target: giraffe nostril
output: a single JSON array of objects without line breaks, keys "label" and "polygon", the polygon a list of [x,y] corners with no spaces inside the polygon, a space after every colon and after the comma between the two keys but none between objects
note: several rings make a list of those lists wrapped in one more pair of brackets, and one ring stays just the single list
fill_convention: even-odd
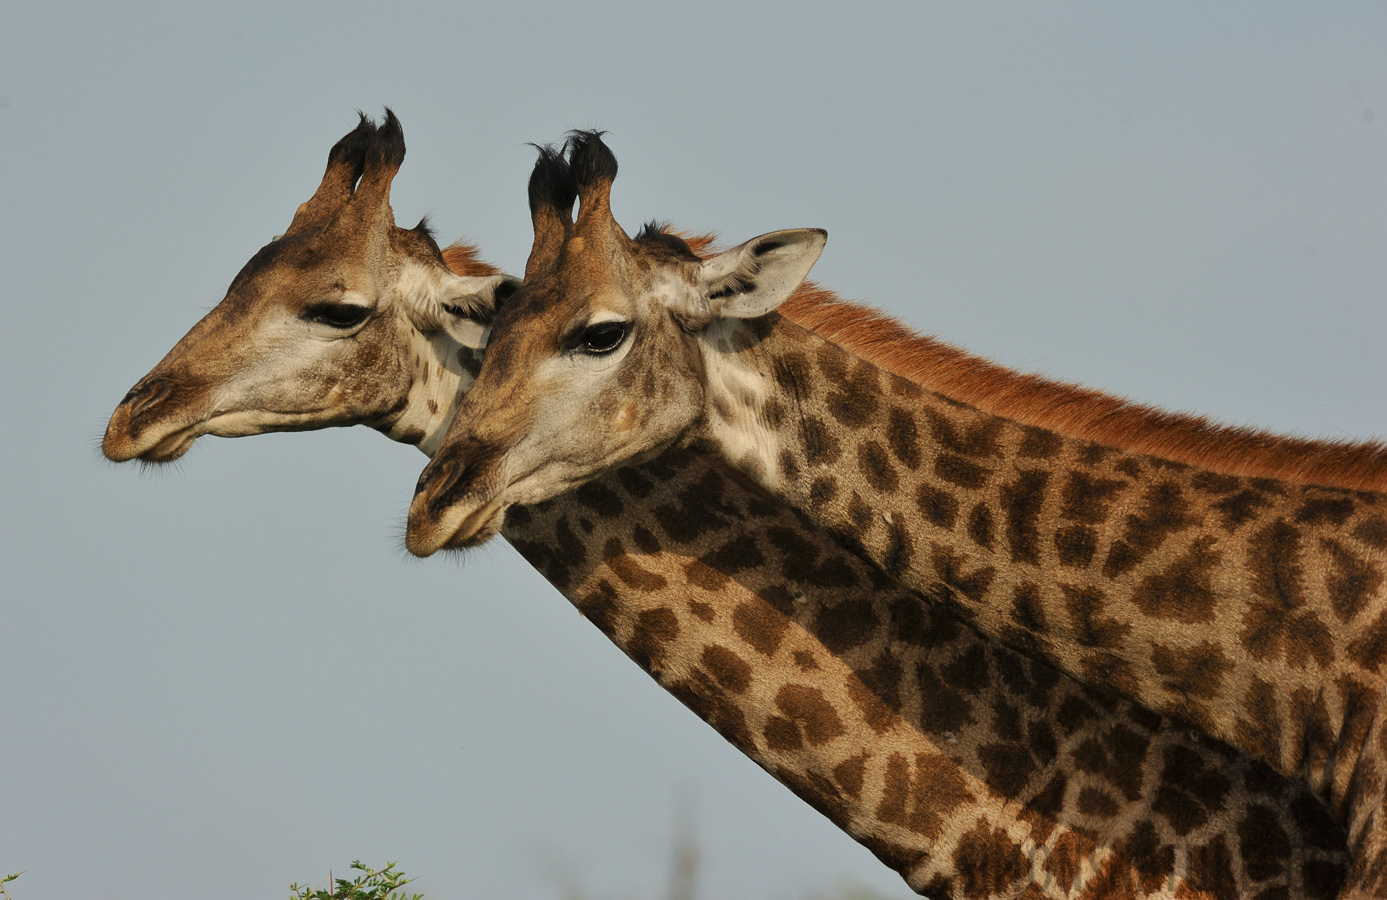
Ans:
[{"label": "giraffe nostril", "polygon": [[136,416],[166,398],[172,389],[169,383],[165,378],[154,378],[136,385],[123,399],[121,403],[129,406],[131,416]]},{"label": "giraffe nostril", "polygon": [[432,494],[431,499],[436,499],[438,495],[445,491],[456,479],[456,469],[451,461],[444,461],[431,472],[424,472],[416,486],[415,497],[424,494]]}]

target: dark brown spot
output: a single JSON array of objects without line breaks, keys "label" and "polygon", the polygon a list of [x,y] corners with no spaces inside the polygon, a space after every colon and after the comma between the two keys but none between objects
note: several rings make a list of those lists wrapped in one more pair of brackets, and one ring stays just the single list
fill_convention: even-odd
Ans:
[{"label": "dark brown spot", "polygon": [[634,660],[643,668],[649,670],[662,666],[666,646],[678,637],[680,630],[677,617],[672,610],[665,608],[641,611],[637,618],[633,634],[627,650]]},{"label": "dark brown spot", "polygon": [[755,650],[766,656],[772,656],[780,645],[789,622],[784,613],[763,602],[746,601],[737,605],[733,612],[733,627],[739,637]]},{"label": "dark brown spot", "polygon": [[1030,426],[1026,426],[1023,430],[1023,437],[1018,450],[1020,456],[1029,458],[1044,459],[1051,458],[1059,452],[1062,446],[1061,438],[1053,432]]},{"label": "dark brown spot", "polygon": [[869,440],[863,443],[858,450],[859,468],[867,482],[873,489],[881,493],[892,493],[899,487],[899,479],[884,447],[878,442]]},{"label": "dark brown spot", "polygon": [[737,694],[745,692],[751,684],[752,667],[729,649],[718,645],[710,645],[704,648],[700,658],[700,663],[713,677],[720,686],[727,690]]},{"label": "dark brown spot", "polygon": [[1214,502],[1213,508],[1222,514],[1225,527],[1235,529],[1254,518],[1259,511],[1268,505],[1269,501],[1266,496],[1256,490],[1246,489]]},{"label": "dark brown spot", "polygon": [[828,476],[822,476],[815,479],[812,483],[809,490],[809,502],[815,506],[821,506],[828,503],[836,496],[838,488],[836,479]]},{"label": "dark brown spot", "polygon": [[918,507],[927,520],[941,528],[952,529],[958,513],[958,501],[954,496],[929,484],[925,484],[920,487],[917,497]]},{"label": "dark brown spot", "polygon": [[1216,600],[1213,585],[1213,574],[1221,559],[1214,547],[1216,539],[1212,537],[1201,537],[1195,541],[1187,551],[1164,570],[1144,578],[1134,593],[1132,600],[1142,611],[1154,617],[1190,624],[1213,622],[1215,615]]},{"label": "dark brown spot", "polygon": [[1343,496],[1311,496],[1303,502],[1295,517],[1296,523],[1311,524],[1326,524],[1341,526],[1353,515],[1355,504],[1351,498]]},{"label": "dark brown spot", "polygon": [[777,692],[775,700],[777,708],[790,719],[798,724],[807,743],[812,746],[821,745],[844,734],[845,729],[835,710],[819,689],[800,685],[786,685]]},{"label": "dark brown spot", "polygon": [[1047,472],[1036,470],[1019,471],[1016,479],[1003,487],[1000,496],[1006,520],[1006,533],[1013,562],[1035,564],[1039,563],[1039,538],[1038,521],[1049,476]]},{"label": "dark brown spot", "polygon": [[1341,623],[1348,623],[1370,602],[1378,596],[1383,583],[1382,572],[1370,562],[1352,553],[1339,542],[1331,539],[1325,539],[1321,542],[1331,564],[1327,587],[1332,605]]},{"label": "dark brown spot", "polygon": [[1209,642],[1202,642],[1196,646],[1185,648],[1156,644],[1151,655],[1153,667],[1164,679],[1162,683],[1166,690],[1178,697],[1186,698],[1215,699],[1219,696],[1224,676],[1232,667],[1219,645]]},{"label": "dark brown spot", "polygon": [[993,523],[991,511],[985,503],[980,502],[973,507],[969,516],[968,525],[968,534],[975,544],[985,549],[991,549],[993,537]]},{"label": "dark brown spot", "polygon": [[1125,482],[1092,476],[1076,470],[1070,474],[1063,491],[1063,509],[1061,514],[1064,518],[1090,524],[1100,524],[1108,518],[1113,500],[1118,496],[1125,486]]},{"label": "dark brown spot", "polygon": [[916,424],[911,414],[899,407],[892,407],[888,413],[887,436],[888,445],[896,459],[913,472],[918,469],[922,461],[920,450],[920,440]]},{"label": "dark brown spot", "polygon": [[806,463],[810,466],[833,464],[841,455],[841,449],[838,441],[829,431],[821,420],[812,416],[806,416],[802,419],[801,436]]},{"label": "dark brown spot", "polygon": [[1055,533],[1054,543],[1058,561],[1061,566],[1072,568],[1085,568],[1091,563],[1097,547],[1097,534],[1091,526],[1081,525],[1059,527]]},{"label": "dark brown spot", "polygon": [[1143,495],[1135,513],[1127,516],[1122,540],[1115,541],[1102,571],[1105,577],[1114,578],[1126,573],[1141,563],[1170,536],[1198,523],[1190,514],[1188,502],[1184,499],[1178,486],[1168,481],[1151,486]]},{"label": "dark brown spot", "polygon": [[987,468],[958,455],[942,454],[936,458],[934,470],[936,475],[943,480],[963,488],[976,489],[985,485],[990,473]]}]

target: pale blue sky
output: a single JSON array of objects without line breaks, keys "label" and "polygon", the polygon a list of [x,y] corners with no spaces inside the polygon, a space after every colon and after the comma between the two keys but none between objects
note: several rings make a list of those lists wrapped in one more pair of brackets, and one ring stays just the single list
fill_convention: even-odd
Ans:
[{"label": "pale blue sky", "polygon": [[705,898],[803,898],[847,880],[904,897],[904,883],[732,749],[633,666],[503,544],[458,561],[407,559],[399,535],[422,456],[363,430],[206,441],[174,470],[152,473],[101,463],[95,443],[115,402],[221,294],[242,263],[284,225],[317,184],[328,148],[365,111],[395,108],[410,150],[392,196],[402,223],[429,213],[444,239],[470,235],[493,261],[518,272],[530,244],[524,189],[535,141],[555,141],[570,127],[604,127],[621,164],[613,205],[629,229],[652,217],[741,239],[779,227],[826,226],[831,239],[813,276],[844,294],[882,305],[917,327],[1010,364],[1239,422],[1332,436],[1387,434],[1387,5],[1361,4],[764,4],[106,4],[21,1],[0,6],[0,407],[6,424],[0,485],[0,873],[25,869],[16,898],[275,897],[356,857],[400,860],[432,899],[561,897],[571,885],[593,898],[659,896],[679,797],[696,798]]}]

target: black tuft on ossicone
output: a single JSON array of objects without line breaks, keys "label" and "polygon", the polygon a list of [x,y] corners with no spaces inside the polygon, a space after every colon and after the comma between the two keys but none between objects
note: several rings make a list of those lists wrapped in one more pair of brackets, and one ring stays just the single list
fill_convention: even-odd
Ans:
[{"label": "black tuft on ossicone", "polygon": [[601,181],[613,181],[617,174],[617,161],[614,155],[601,139],[602,131],[575,131],[568,133],[566,144],[570,169],[573,177],[580,190]]},{"label": "black tuft on ossicone", "polygon": [[375,139],[371,145],[368,162],[372,168],[382,167],[391,170],[398,170],[405,156],[405,145],[401,124],[391,109],[386,106],[384,122],[376,129]]},{"label": "black tuft on ossicone", "polygon": [[570,213],[577,196],[577,189],[568,164],[563,157],[562,152],[549,145],[533,145],[539,154],[528,183],[528,197],[532,216],[542,206],[553,207],[563,213]]},{"label": "black tuft on ossicone", "polygon": [[667,252],[673,258],[697,262],[701,259],[694,253],[685,240],[672,232],[669,223],[656,220],[646,222],[636,236],[635,241],[653,248],[657,247]]},{"label": "black tuft on ossicone", "polygon": [[363,113],[358,110],[359,124],[333,145],[330,151],[327,167],[329,171],[337,166],[345,166],[352,173],[348,187],[354,184],[361,176],[364,169],[366,156],[375,136],[378,127]]}]

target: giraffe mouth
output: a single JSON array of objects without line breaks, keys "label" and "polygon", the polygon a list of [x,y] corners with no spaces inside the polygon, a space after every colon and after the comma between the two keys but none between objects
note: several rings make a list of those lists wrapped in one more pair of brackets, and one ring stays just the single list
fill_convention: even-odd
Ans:
[{"label": "giraffe mouth", "polygon": [[419,495],[412,504],[406,534],[406,547],[415,556],[427,557],[441,550],[464,550],[487,542],[500,532],[508,505],[502,497],[494,497],[467,511],[457,504],[451,505],[440,514],[431,512],[427,495]]}]

